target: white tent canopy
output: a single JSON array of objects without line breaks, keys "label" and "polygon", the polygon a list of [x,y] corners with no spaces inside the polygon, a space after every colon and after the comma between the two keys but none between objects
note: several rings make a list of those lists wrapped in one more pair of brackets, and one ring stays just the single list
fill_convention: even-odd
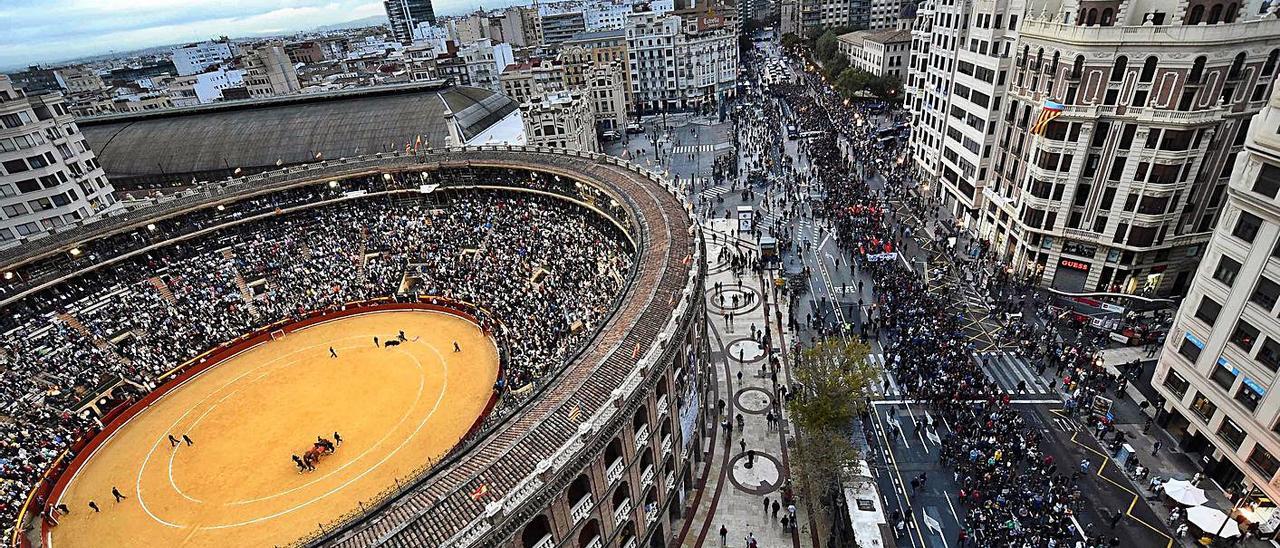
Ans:
[{"label": "white tent canopy", "polygon": [[1187,509],[1187,519],[1190,523],[1206,533],[1224,538],[1231,538],[1241,534],[1237,523],[1220,510],[1203,506],[1195,506]]},{"label": "white tent canopy", "polygon": [[1169,480],[1164,485],[1164,493],[1171,499],[1180,504],[1188,506],[1198,506],[1207,502],[1208,498],[1203,490],[1184,480]]}]

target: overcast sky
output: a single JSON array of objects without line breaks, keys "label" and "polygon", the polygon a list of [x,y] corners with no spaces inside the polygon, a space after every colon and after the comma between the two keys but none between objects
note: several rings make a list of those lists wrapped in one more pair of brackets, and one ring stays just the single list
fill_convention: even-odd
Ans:
[{"label": "overcast sky", "polygon": [[[0,0],[0,68],[52,62],[86,56],[212,38],[223,34],[231,37],[291,32],[373,16],[386,16],[380,0]],[[437,0],[434,4],[438,14],[455,14],[473,10],[481,4],[475,0]],[[485,2],[490,9],[515,2],[506,1]]]}]

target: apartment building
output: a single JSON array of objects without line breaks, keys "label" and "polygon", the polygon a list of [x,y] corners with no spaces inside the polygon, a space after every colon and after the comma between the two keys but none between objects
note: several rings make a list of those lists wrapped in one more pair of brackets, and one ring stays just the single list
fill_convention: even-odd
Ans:
[{"label": "apartment building", "polygon": [[543,146],[557,149],[599,152],[600,148],[596,133],[595,120],[588,98],[578,91],[549,93],[534,97],[520,106],[527,144],[531,146]]},{"label": "apartment building", "polygon": [[559,58],[565,67],[570,81],[580,83],[586,82],[584,75],[589,69],[608,67],[617,63],[622,63],[624,102],[628,111],[634,109],[634,102],[631,87],[631,74],[628,68],[628,54],[626,33],[625,29],[615,29],[602,31],[581,33],[562,43],[559,54]]},{"label": "apartment building", "polygon": [[228,38],[223,37],[218,40],[189,44],[172,50],[172,60],[175,68],[180,76],[186,76],[204,72],[211,67],[226,62],[233,58],[236,52],[234,47]]},{"label": "apartment building", "polygon": [[15,87],[7,76],[0,75],[0,247],[14,246],[69,225],[79,224],[87,219],[103,215],[118,207],[110,184],[70,113],[65,109],[62,96],[57,93],[28,95]]},{"label": "apartment building", "polygon": [[[1208,3],[1165,2],[1064,5],[1053,19],[1036,15],[1025,20],[1007,77],[1007,100],[994,108],[1001,113],[989,184],[982,188],[977,233],[1009,268],[1044,285],[1068,293],[1105,292],[1163,296],[1184,294],[1225,202],[1229,177],[1245,142],[1251,118],[1266,102],[1280,52],[1280,21],[1273,17],[1241,19],[1236,9]],[[1061,115],[1036,131],[1045,104],[1060,104]],[[957,86],[952,95],[965,95]]]},{"label": "apartment building", "polygon": [[253,98],[267,97],[297,93],[301,88],[293,60],[283,46],[276,44],[263,44],[244,51],[240,59],[244,73],[242,79],[249,96]]},{"label": "apartment building", "polygon": [[[1280,297],[1280,148],[1280,91],[1271,85],[1268,105],[1257,115],[1245,121],[1248,131],[1236,156],[1219,218],[1198,262],[1197,271],[1168,336],[1152,382],[1165,401],[1159,417],[1180,442],[1180,448],[1196,456],[1208,476],[1225,489],[1251,494],[1240,513],[1265,533],[1275,532],[1280,519],[1274,504],[1258,504],[1280,499],[1280,377],[1280,322],[1277,318],[1277,301]],[[1265,72],[1266,66],[1246,65],[1249,72]]]},{"label": "apartment building", "polygon": [[910,23],[905,21],[906,28],[899,30],[865,31],[855,31],[841,35],[837,38],[839,51],[848,59],[851,66],[878,76],[895,76],[903,80],[906,76],[910,58],[911,36]]},{"label": "apartment building", "polygon": [[733,96],[735,92],[738,68],[736,12],[731,9],[709,10],[719,15],[709,15],[706,7],[684,10],[676,10],[668,14],[645,11],[630,13],[626,32],[628,61],[635,109],[641,113],[707,108]]},{"label": "apartment building", "polygon": [[978,0],[972,3],[954,0],[928,0],[917,7],[909,5],[903,7],[904,16],[915,12],[911,35],[912,48],[905,87],[905,104],[911,115],[913,129],[908,151],[928,192],[940,198],[945,208],[966,227],[971,229],[977,225],[979,208],[983,206],[983,190],[991,173],[990,165],[1001,108],[1005,101],[1010,60],[1026,8],[1024,0]]}]

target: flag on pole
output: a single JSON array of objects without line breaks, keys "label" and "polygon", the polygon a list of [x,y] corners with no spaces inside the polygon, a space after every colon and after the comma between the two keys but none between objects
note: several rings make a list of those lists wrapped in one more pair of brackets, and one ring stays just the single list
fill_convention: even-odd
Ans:
[{"label": "flag on pole", "polygon": [[1042,109],[1035,123],[1030,130],[1031,135],[1039,135],[1043,133],[1051,121],[1062,115],[1065,105],[1048,100],[1044,100]]},{"label": "flag on pole", "polygon": [[419,134],[416,139],[413,149],[415,154],[417,153],[422,144],[422,138],[421,134]]},{"label": "flag on pole", "polygon": [[580,422],[581,414],[581,410],[580,405],[575,405],[569,410],[568,417],[569,419],[576,422]]},{"label": "flag on pole", "polygon": [[488,493],[488,488],[487,483],[482,483],[475,489],[471,493],[471,498],[477,501],[484,497]]}]

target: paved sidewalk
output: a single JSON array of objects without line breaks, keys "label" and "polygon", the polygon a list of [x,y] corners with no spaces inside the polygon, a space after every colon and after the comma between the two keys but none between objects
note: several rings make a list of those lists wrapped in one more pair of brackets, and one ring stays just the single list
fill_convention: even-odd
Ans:
[{"label": "paved sidewalk", "polygon": [[[728,260],[719,259],[729,237],[728,252],[750,258],[758,253],[754,244],[736,238],[734,221],[718,219],[706,222],[708,267],[706,290],[713,366],[716,370],[717,396],[725,407],[706,484],[681,545],[691,547],[720,545],[719,529],[726,527],[729,546],[744,546],[747,535],[754,535],[760,547],[812,547],[808,514],[798,501],[795,515],[801,526],[797,529],[784,530],[779,519],[788,516],[787,506],[782,503],[788,454],[781,435],[785,429],[785,411],[778,400],[767,351],[762,345],[768,314],[773,314],[772,291],[748,267],[741,278],[735,275]],[[781,416],[781,430],[770,427],[766,418],[770,413]],[[772,347],[779,348],[777,325],[769,328]],[[778,370],[777,383],[786,382],[786,370]],[[731,425],[732,431],[727,437],[723,424]],[[775,501],[780,504],[775,518],[772,505]],[[742,416],[741,428],[736,422]]]}]

